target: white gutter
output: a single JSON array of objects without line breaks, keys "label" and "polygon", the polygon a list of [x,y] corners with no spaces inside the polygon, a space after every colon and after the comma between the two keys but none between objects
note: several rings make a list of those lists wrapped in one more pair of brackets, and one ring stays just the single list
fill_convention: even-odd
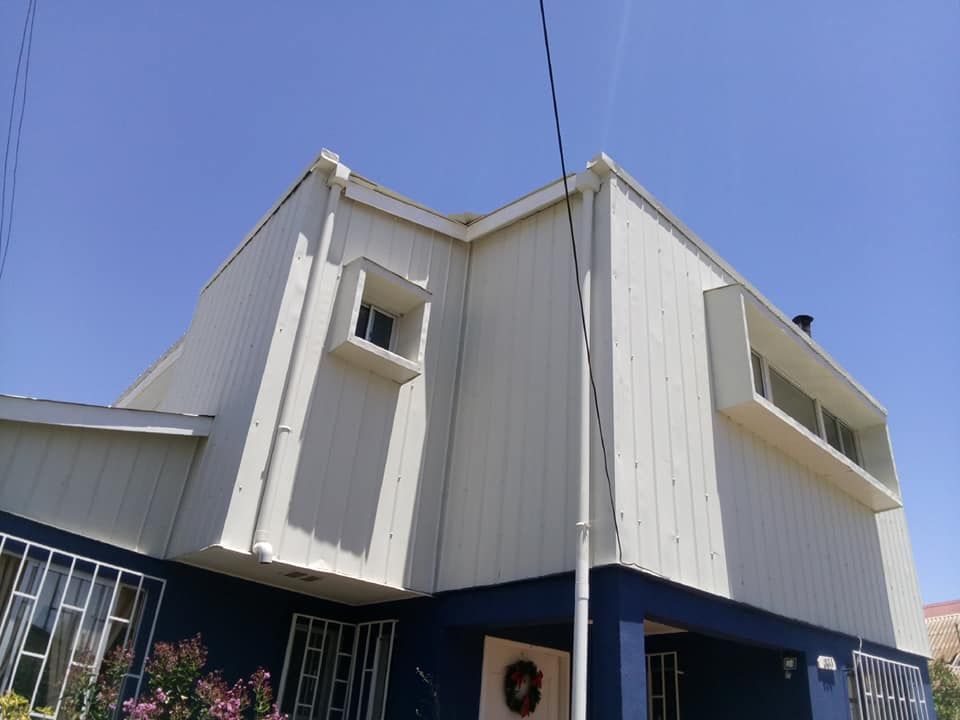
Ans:
[{"label": "white gutter", "polygon": [[314,299],[318,289],[319,279],[329,251],[340,199],[349,179],[350,169],[340,163],[337,154],[324,150],[313,172],[325,169],[330,171],[327,181],[329,187],[323,223],[315,249],[308,246],[303,258],[311,258],[310,263],[294,263],[287,287],[305,288],[298,308],[291,308],[296,315],[295,335],[289,353],[284,380],[280,393],[278,414],[264,472],[251,550],[260,563],[273,563],[275,553],[272,541],[271,524],[276,502],[278,480],[282,463],[276,461],[277,457],[284,457],[284,451],[290,435],[295,429],[297,413],[289,401],[292,380],[302,376],[304,367],[310,359],[305,338],[310,328],[317,327],[322,319],[316,317],[317,304]]},{"label": "white gutter", "polygon": [[211,416],[93,405],[6,395],[0,395],[0,421],[113,431],[197,437],[208,437],[214,420]]},{"label": "white gutter", "polygon": [[580,279],[586,337],[581,345],[581,367],[579,380],[581,404],[579,426],[580,459],[577,500],[574,628],[571,720],[586,720],[587,700],[589,608],[590,589],[589,578],[591,557],[590,546],[590,523],[591,419],[593,412],[587,344],[592,347],[591,314],[591,271],[593,264],[593,224],[594,194],[599,188],[599,178],[590,169],[576,176],[575,190],[582,195],[577,233],[578,257],[581,273]]}]

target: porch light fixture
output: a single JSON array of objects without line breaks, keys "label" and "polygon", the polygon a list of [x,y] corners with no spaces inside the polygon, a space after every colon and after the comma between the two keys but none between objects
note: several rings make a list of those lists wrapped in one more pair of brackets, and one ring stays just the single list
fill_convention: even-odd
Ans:
[{"label": "porch light fixture", "polygon": [[790,679],[792,676],[792,672],[797,669],[797,656],[783,656],[783,665],[784,675],[786,679]]}]

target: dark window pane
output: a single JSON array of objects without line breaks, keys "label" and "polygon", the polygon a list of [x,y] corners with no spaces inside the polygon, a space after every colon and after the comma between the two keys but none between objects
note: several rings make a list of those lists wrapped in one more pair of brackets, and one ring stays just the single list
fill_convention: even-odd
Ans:
[{"label": "dark window pane", "polygon": [[373,343],[385,349],[389,349],[392,332],[393,322],[393,318],[373,309],[373,320],[368,340]]},{"label": "dark window pane", "polygon": [[137,603],[138,596],[137,587],[123,584],[119,587],[115,603],[115,607],[112,614],[117,617],[128,619],[132,618],[133,610]]},{"label": "dark window pane", "polygon": [[80,612],[64,610],[61,614],[50,645],[47,662],[41,677],[35,704],[39,706],[56,707],[59,694],[66,676],[73,642],[80,625]]},{"label": "dark window pane", "polygon": [[28,656],[21,656],[12,685],[13,692],[22,695],[28,699],[32,697],[34,689],[40,670],[42,659]]},{"label": "dark window pane", "polygon": [[860,464],[860,459],[857,452],[856,443],[853,431],[842,423],[838,423],[840,436],[843,446],[843,451],[846,456],[855,463]]},{"label": "dark window pane", "polygon": [[369,319],[370,311],[371,310],[369,305],[361,304],[358,315],[358,319],[355,331],[355,335],[362,338],[367,339],[367,328]]},{"label": "dark window pane", "polygon": [[772,368],[769,370],[773,403],[816,435],[819,435],[816,418],[816,411],[813,399],[804,393]]},{"label": "dark window pane", "polygon": [[6,687],[12,676],[13,670],[29,619],[29,614],[32,608],[32,601],[19,596],[13,596],[11,605],[5,626],[0,633],[0,687]]},{"label": "dark window pane", "polygon": [[751,361],[755,392],[761,396],[765,396],[764,389],[763,380],[762,365],[760,356],[755,353],[751,353]]},{"label": "dark window pane", "polygon": [[33,595],[37,593],[39,589],[45,566],[49,556],[49,552],[45,550],[37,548],[31,548],[23,568],[17,589],[21,592]]},{"label": "dark window pane", "polygon": [[837,450],[842,452],[837,418],[827,411],[823,409],[823,415],[826,439],[829,444]]}]

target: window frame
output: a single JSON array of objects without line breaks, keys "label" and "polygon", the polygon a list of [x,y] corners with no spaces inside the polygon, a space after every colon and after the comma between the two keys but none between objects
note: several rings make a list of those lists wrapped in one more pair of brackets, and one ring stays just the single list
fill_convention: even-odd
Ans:
[{"label": "window frame", "polygon": [[[389,352],[394,352],[397,324],[401,316],[390,312],[375,304],[361,299],[359,309],[368,308],[368,316],[365,330],[363,335],[358,334],[355,326],[354,331],[355,336]],[[386,346],[380,345],[372,340],[371,336],[374,324],[374,320],[375,312],[390,319],[391,323],[390,330],[390,337]]]},{"label": "window frame", "polygon": [[[128,681],[135,680],[134,697],[139,692],[166,585],[164,579],[5,533],[0,531],[0,555],[19,556],[18,566],[0,614],[0,643],[10,643],[9,677],[0,685],[0,693],[12,691],[24,657],[40,662],[28,699],[30,717],[50,720],[58,714],[63,703],[68,677],[75,666],[97,674],[107,651],[111,628],[116,624],[125,625],[122,646],[137,649],[145,630],[149,626],[140,662],[129,669],[120,688],[121,696],[125,694]],[[42,714],[34,709],[64,612],[78,614],[76,626],[66,645],[70,649],[52,717]],[[53,613],[53,621],[46,638],[42,654],[26,649],[51,573],[51,567],[58,568],[54,573],[64,575],[62,588],[55,586],[44,612]],[[90,606],[98,585],[111,589],[109,602],[100,628],[94,631],[98,618]],[[95,646],[93,665],[80,662],[77,655],[88,619],[90,637]],[[88,583],[82,606],[66,601],[75,576]],[[127,618],[116,614],[122,587],[135,588],[134,600]],[[21,582],[28,564],[41,568],[36,587],[22,589]],[[20,627],[8,624],[17,599],[28,606],[18,621]],[[151,606],[151,592],[157,592],[155,605]],[[91,567],[90,573],[77,567]],[[102,573],[109,578],[102,584]]]}]

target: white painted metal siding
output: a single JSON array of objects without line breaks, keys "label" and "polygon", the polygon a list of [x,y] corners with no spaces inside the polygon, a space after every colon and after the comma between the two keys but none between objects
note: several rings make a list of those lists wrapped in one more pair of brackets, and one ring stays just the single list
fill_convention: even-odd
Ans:
[{"label": "white painted metal siding", "polygon": [[169,389],[160,409],[216,415],[216,419],[207,445],[190,481],[170,550],[174,554],[190,552],[221,541],[229,508],[237,499],[236,481],[269,346],[276,328],[277,312],[298,237],[318,233],[328,187],[312,173],[226,264],[202,292]]},{"label": "white painted metal siding", "polygon": [[[292,456],[272,459],[293,472],[279,480],[276,553],[278,561],[327,570],[392,586],[431,590],[447,442],[452,408],[468,247],[463,243],[345,198],[340,204],[328,261],[318,277],[323,323],[309,329],[304,342],[319,364],[314,378],[290,378],[290,402],[303,404],[307,420],[301,436],[286,445]],[[401,385],[327,353],[327,328],[341,266],[362,255],[430,291],[432,295],[423,374]],[[247,550],[257,507],[255,495],[237,493],[227,524],[223,544],[235,549]]]},{"label": "white painted metal siding", "polygon": [[465,317],[462,368],[450,463],[437,590],[488,584],[567,570],[573,568],[574,476],[578,467],[579,359],[580,335],[566,209],[559,203],[473,244]]},{"label": "white painted metal siding", "polygon": [[926,650],[910,547],[900,510],[877,515],[712,408],[703,294],[706,289],[740,281],[732,277],[632,189],[617,179],[611,198],[613,377],[616,502],[626,560],[673,580],[784,615],[917,652]]},{"label": "white painted metal siding", "polygon": [[132,550],[156,556],[163,555],[184,484],[199,440],[193,437],[61,427],[28,423],[0,421],[0,509],[43,523]]}]

